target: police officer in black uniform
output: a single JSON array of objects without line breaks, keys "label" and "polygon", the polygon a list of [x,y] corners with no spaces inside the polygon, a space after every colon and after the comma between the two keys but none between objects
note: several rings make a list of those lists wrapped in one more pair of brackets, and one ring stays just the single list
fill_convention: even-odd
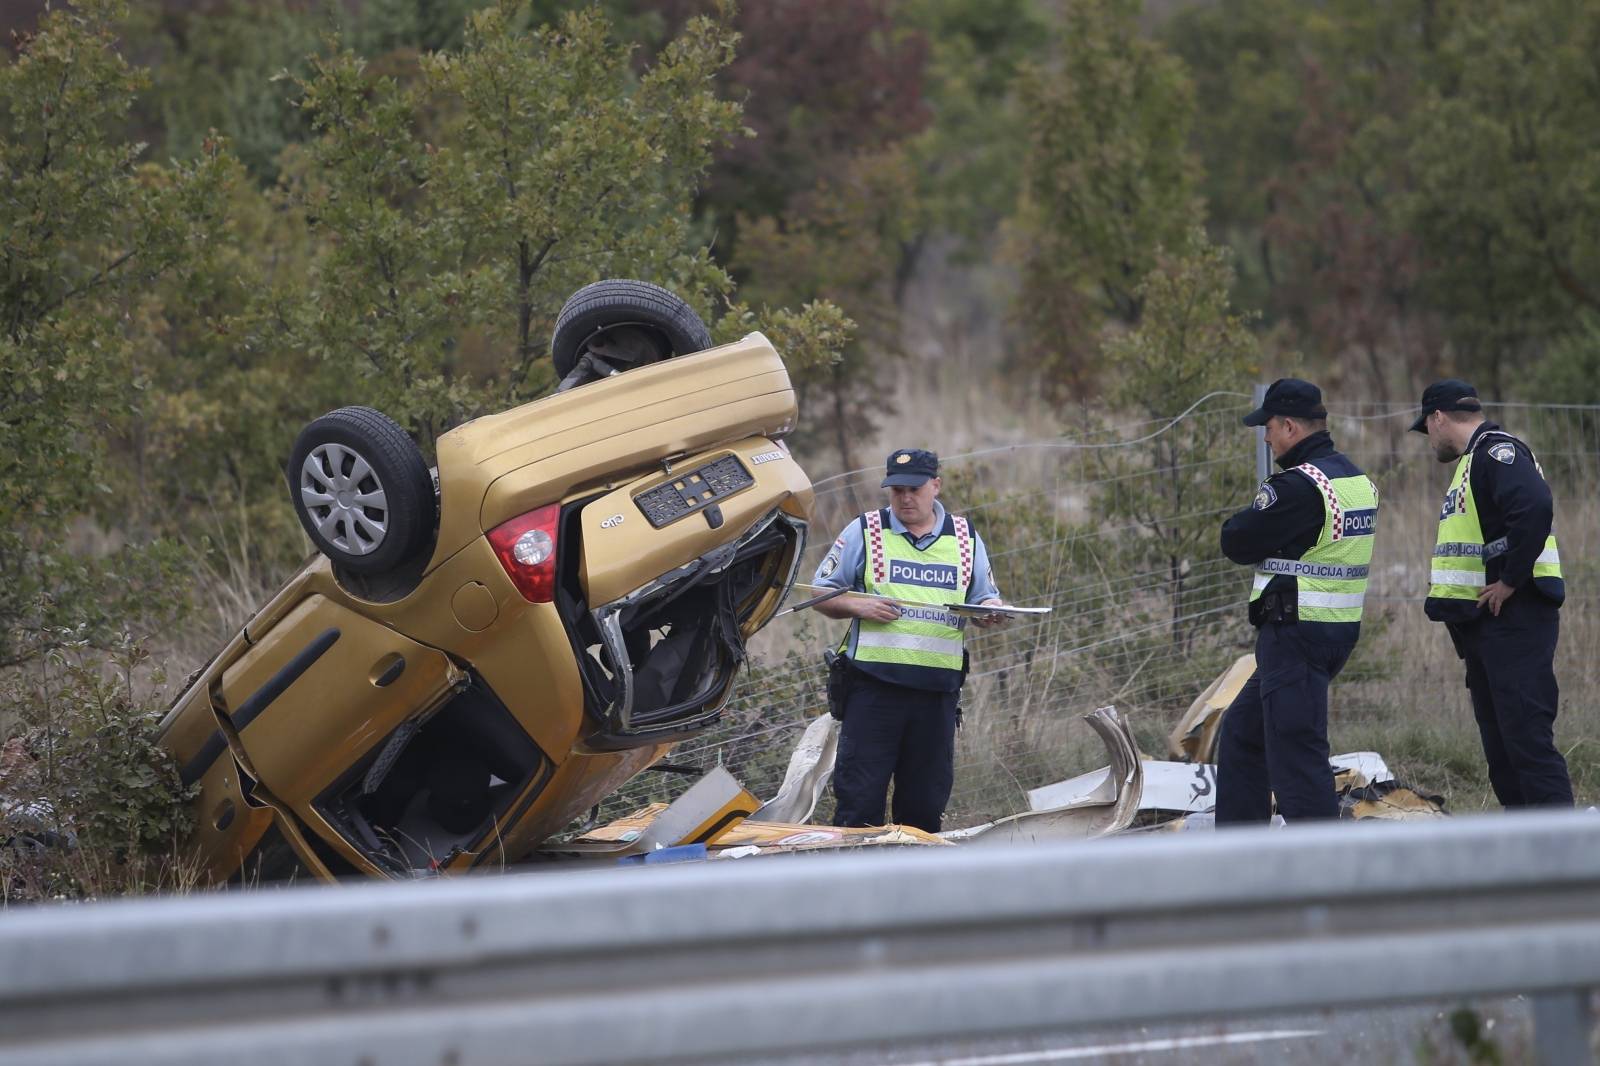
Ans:
[{"label": "police officer in black uniform", "polygon": [[1421,397],[1421,413],[1410,430],[1426,433],[1438,461],[1457,464],[1441,513],[1426,612],[1430,619],[1444,623],[1466,668],[1466,679],[1495,795],[1505,808],[1574,805],[1567,766],[1553,739],[1559,692],[1552,664],[1559,635],[1559,609],[1566,595],[1553,530],[1553,494],[1530,448],[1485,418],[1474,386],[1451,378],[1428,386]]},{"label": "police officer in black uniform", "polygon": [[[1247,426],[1265,426],[1265,438],[1281,470],[1262,483],[1252,505],[1227,518],[1220,532],[1221,551],[1233,562],[1257,567],[1257,593],[1250,603],[1249,620],[1257,628],[1256,669],[1225,713],[1218,741],[1217,825],[1268,822],[1274,797],[1285,821],[1334,818],[1338,813],[1327,740],[1328,688],[1353,651],[1359,625],[1299,624],[1299,581],[1285,561],[1299,561],[1319,543],[1330,520],[1323,488],[1301,465],[1313,465],[1327,478],[1370,487],[1360,470],[1337,450],[1326,428],[1326,413],[1319,388],[1300,379],[1281,379],[1270,385],[1261,407],[1242,419]],[[1362,515],[1363,535],[1370,534],[1375,512]],[[1367,567],[1344,567],[1364,581]],[[1266,564],[1280,564],[1268,578]]]}]

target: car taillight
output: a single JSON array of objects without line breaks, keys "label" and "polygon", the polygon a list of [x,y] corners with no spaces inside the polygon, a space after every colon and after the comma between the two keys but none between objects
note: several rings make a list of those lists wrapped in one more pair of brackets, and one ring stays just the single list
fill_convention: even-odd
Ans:
[{"label": "car taillight", "polygon": [[557,503],[527,513],[501,524],[487,534],[490,543],[513,583],[525,598],[531,602],[549,603],[553,600],[556,575],[556,541],[560,510]]}]

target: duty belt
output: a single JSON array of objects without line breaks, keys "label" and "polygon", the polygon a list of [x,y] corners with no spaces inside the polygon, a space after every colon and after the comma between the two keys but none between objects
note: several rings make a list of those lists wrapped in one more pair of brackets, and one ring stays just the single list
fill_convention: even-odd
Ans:
[{"label": "duty belt", "polygon": [[1361,579],[1368,576],[1370,565],[1346,565],[1315,563],[1309,563],[1299,560],[1269,558],[1258,564],[1257,570],[1268,574],[1340,580],[1351,579]]}]

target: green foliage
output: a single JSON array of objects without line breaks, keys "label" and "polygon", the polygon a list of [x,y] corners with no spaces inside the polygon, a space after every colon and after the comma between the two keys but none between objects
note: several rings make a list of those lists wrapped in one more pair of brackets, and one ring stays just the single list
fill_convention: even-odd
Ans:
[{"label": "green foliage", "polygon": [[[321,242],[299,290],[274,293],[284,344],[334,365],[348,390],[418,430],[425,439],[463,418],[542,394],[554,383],[544,347],[557,309],[571,291],[598,277],[623,274],[654,279],[682,293],[711,320],[729,311],[730,279],[704,252],[690,252],[688,203],[716,148],[737,132],[739,107],[715,94],[711,80],[732,58],[734,37],[725,20],[692,18],[641,73],[634,70],[629,48],[613,42],[608,22],[594,9],[567,15],[559,27],[527,31],[522,6],[506,2],[471,17],[461,50],[424,56],[416,79],[376,75],[356,53],[336,50],[315,60],[312,75],[299,81],[300,104],[318,135],[288,169],[291,202],[307,216]],[[804,330],[812,318],[797,312],[784,319],[790,331]]]},{"label": "green foliage", "polygon": [[1023,193],[1015,228],[1022,271],[1018,312],[1028,340],[1025,358],[1058,395],[1079,393],[1094,384],[1087,343],[1103,316],[1131,325],[1144,313],[1140,283],[1155,265],[1159,247],[1179,247],[1199,218],[1195,164],[1187,145],[1194,107],[1192,87],[1180,61],[1138,32],[1139,4],[1130,0],[1073,0],[1065,5],[1055,40],[1059,58],[1025,66],[1020,89],[1028,127]]},{"label": "green foliage", "polygon": [[1534,372],[1529,389],[1531,395],[1545,400],[1576,404],[1600,404],[1600,313],[1588,313],[1578,316],[1569,333],[1554,342]]},{"label": "green foliage", "polygon": [[1190,230],[1172,251],[1157,249],[1155,265],[1134,291],[1145,312],[1142,322],[1133,331],[1108,330],[1103,350],[1115,381],[1105,397],[1118,410],[1137,413],[1151,419],[1174,417],[1206,393],[1239,389],[1242,382],[1261,371],[1260,344],[1249,327],[1254,315],[1234,311],[1229,303],[1234,276],[1230,253],[1209,242],[1202,231]]},{"label": "green foliage", "polygon": [[1592,132],[1600,126],[1600,74],[1593,61],[1600,47],[1600,9],[1574,0],[1543,0],[1525,5],[1481,2],[1464,3],[1439,44],[1439,73],[1407,127],[1418,188],[1407,214],[1434,259],[1427,291],[1449,318],[1451,336],[1472,364],[1485,367],[1494,386],[1509,384],[1500,373],[1518,353],[1558,331],[1577,309],[1600,312],[1600,151]]},{"label": "green foliage", "polygon": [[899,320],[894,289],[905,246],[914,236],[913,206],[917,183],[904,150],[896,146],[839,160],[838,172],[819,178],[816,189],[794,196],[787,211],[777,216],[740,217],[736,266],[761,280],[743,290],[776,302],[790,302],[814,293],[850,312],[852,346],[831,359],[810,359],[792,367],[803,404],[818,416],[796,443],[814,450],[819,438],[832,445],[842,470],[859,466],[855,440],[870,429],[872,415],[885,409],[884,397],[874,385],[885,358],[899,355]]},{"label": "green foliage", "polygon": [[268,183],[276,177],[280,152],[308,133],[282,87],[273,83],[273,76],[282,69],[303,69],[304,57],[316,49],[319,36],[329,23],[325,15],[291,0],[266,0],[248,3],[237,0],[194,12],[140,5],[123,26],[134,59],[149,72],[149,87],[133,104],[133,125],[139,136],[150,140],[158,157],[187,157],[197,154],[217,130],[225,131],[237,155],[249,172]]},{"label": "green foliage", "polygon": [[[837,179],[853,158],[887,151],[924,127],[930,117],[923,95],[927,38],[904,24],[891,0],[831,0],[825,19],[810,0],[763,0],[741,6],[735,23],[742,36],[740,55],[727,71],[728,92],[745,100],[742,117],[750,135],[728,145],[709,183],[705,205],[724,227],[737,216],[776,217],[794,211],[796,198],[811,194],[824,182]],[[738,258],[739,231],[733,234],[733,256]]]},{"label": "green foliage", "polygon": [[791,374],[802,382],[823,370],[839,363],[856,327],[839,306],[825,300],[813,300],[796,309],[784,307],[753,310],[743,302],[733,302],[712,327],[713,339],[719,343],[731,342],[754,330],[762,331],[782,354]]},{"label": "green foliage", "polygon": [[0,770],[0,893],[4,900],[70,898],[182,886],[183,870],[169,860],[194,825],[189,803],[196,790],[181,783],[175,761],[156,741],[162,710],[147,695],[163,678],[140,679],[137,673],[147,654],[127,636],[107,656],[75,632],[64,632],[33,674],[11,677],[6,702],[20,708],[21,734],[6,744]]},{"label": "green foliage", "polygon": [[1527,394],[1510,369],[1568,333],[1574,314],[1600,300],[1595,149],[1589,132],[1600,120],[1600,85],[1591,60],[1600,42],[1600,18],[1591,6],[1569,0],[1516,4],[1495,0],[1443,5],[1416,0],[1378,6],[1346,0],[1324,5],[1297,5],[1281,0],[1234,0],[1184,8],[1161,32],[1193,70],[1199,96],[1194,144],[1204,163],[1204,187],[1215,228],[1241,255],[1244,302],[1264,307],[1268,321],[1287,324],[1310,354],[1355,373],[1378,399],[1410,398],[1421,382],[1447,371],[1472,376],[1489,392]]},{"label": "green foliage", "polygon": [[0,205],[0,252],[6,264],[0,287],[0,524],[0,666],[15,665],[52,646],[49,628],[89,626],[87,639],[99,639],[120,609],[131,611],[120,624],[139,625],[141,581],[133,576],[171,562],[159,552],[141,561],[135,546],[102,561],[72,549],[72,523],[83,516],[106,515],[113,495],[106,483],[104,440],[136,385],[130,369],[140,321],[132,312],[152,284],[163,276],[183,277],[192,260],[191,250],[208,242],[219,224],[214,209],[230,179],[232,168],[217,146],[193,163],[161,168],[137,163],[143,146],[118,141],[115,131],[142,79],[116,52],[113,24],[122,6],[99,0],[47,15],[12,64],[0,69],[0,99],[8,119],[0,146],[0,181],[8,190]]},{"label": "green foliage", "polygon": [[1251,293],[1269,296],[1272,258],[1257,243],[1279,193],[1277,186],[1297,153],[1297,130],[1305,119],[1304,83],[1301,50],[1316,17],[1313,7],[1291,0],[1231,0],[1220,4],[1185,5],[1160,29],[1160,39],[1183,59],[1194,82],[1196,105],[1193,146],[1202,163],[1200,188],[1205,197],[1211,226],[1240,245],[1241,267],[1255,272]]},{"label": "green foliage", "polygon": [[1456,1042],[1469,1056],[1472,1063],[1484,1066],[1498,1066],[1503,1060],[1501,1050],[1497,1042],[1490,1037],[1481,1017],[1477,1011],[1467,1006],[1461,1006],[1452,1011],[1448,1017],[1449,1029]]},{"label": "green foliage", "polygon": [[914,171],[918,176],[925,238],[943,231],[958,235],[979,254],[996,227],[1012,213],[1019,195],[1021,172],[1015,147],[1026,140],[1025,114],[1019,99],[1018,75],[1027,62],[1037,62],[1049,39],[1049,25],[1036,0],[990,0],[981,4],[964,0],[908,0],[899,7],[899,18],[925,35],[929,47],[926,94],[933,121],[909,142]]},{"label": "green foliage", "polygon": [[[386,52],[414,50],[424,52],[458,48],[461,44],[466,23],[473,13],[492,4],[495,0],[364,0],[357,11],[348,17],[347,39],[354,49],[365,55],[380,55]],[[536,10],[553,6],[546,3],[536,3]],[[540,12],[546,20],[552,16]]]}]

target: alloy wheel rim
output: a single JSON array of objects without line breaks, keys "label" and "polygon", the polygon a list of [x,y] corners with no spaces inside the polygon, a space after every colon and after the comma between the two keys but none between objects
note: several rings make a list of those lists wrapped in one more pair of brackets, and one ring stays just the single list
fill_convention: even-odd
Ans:
[{"label": "alloy wheel rim", "polygon": [[299,492],[301,500],[317,531],[324,541],[341,551],[354,556],[367,556],[382,546],[388,534],[389,516],[385,489],[368,461],[355,450],[344,445],[330,442],[314,448],[302,464]]}]

